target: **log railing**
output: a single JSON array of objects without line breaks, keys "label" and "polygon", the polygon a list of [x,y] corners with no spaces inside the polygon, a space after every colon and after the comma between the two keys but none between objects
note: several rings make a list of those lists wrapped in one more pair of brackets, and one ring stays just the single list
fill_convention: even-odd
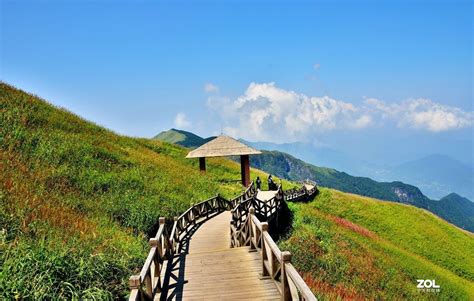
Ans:
[{"label": "log railing", "polygon": [[286,251],[281,251],[268,232],[268,223],[259,221],[255,214],[255,209],[251,206],[247,220],[247,226],[249,239],[250,251],[257,251],[261,255],[262,263],[262,277],[272,279],[275,283],[282,297],[282,300],[317,300],[314,295],[291,263],[291,253]]},{"label": "log railing", "polygon": [[180,216],[175,218],[171,226],[166,224],[165,218],[161,217],[159,220],[159,228],[155,237],[150,239],[150,250],[146,260],[139,274],[130,277],[129,284],[131,291],[129,301],[142,300],[153,300],[161,291],[163,287],[163,283],[161,277],[161,272],[166,262],[174,256],[179,250],[179,243],[189,230],[198,223],[224,211],[232,209],[234,204],[236,204],[247,198],[253,198],[256,192],[253,182],[242,194],[230,201],[218,195],[209,199],[193,205]]}]

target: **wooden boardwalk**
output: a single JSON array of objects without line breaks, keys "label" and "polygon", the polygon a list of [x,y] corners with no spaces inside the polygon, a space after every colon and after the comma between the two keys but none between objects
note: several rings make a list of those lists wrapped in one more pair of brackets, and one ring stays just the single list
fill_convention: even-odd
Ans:
[{"label": "wooden boardwalk", "polygon": [[172,221],[160,217],[159,227],[155,236],[150,238],[150,250],[139,274],[130,276],[129,283],[131,289],[129,301],[174,300],[296,300],[317,301],[315,297],[291,262],[291,252],[281,251],[269,233],[269,221],[277,217],[285,201],[306,201],[318,192],[315,185],[304,185],[300,188],[283,192],[280,185],[276,191],[258,191],[252,183],[243,193],[232,199],[228,200],[218,195],[193,205]]},{"label": "wooden boardwalk", "polygon": [[256,195],[256,197],[257,199],[262,201],[265,202],[273,198],[274,198],[278,191],[277,190],[273,190],[265,191],[259,190]]},{"label": "wooden boardwalk", "polygon": [[[169,277],[168,286],[161,296],[161,300],[272,300],[281,299],[281,295],[272,279],[260,279],[262,268],[262,260],[259,252],[249,252],[249,247],[230,248],[230,238],[229,223],[231,219],[230,211],[226,211],[197,226],[187,239],[181,252],[173,263],[173,267],[169,267],[163,271],[163,277]],[[172,272],[167,275],[168,271]]]}]

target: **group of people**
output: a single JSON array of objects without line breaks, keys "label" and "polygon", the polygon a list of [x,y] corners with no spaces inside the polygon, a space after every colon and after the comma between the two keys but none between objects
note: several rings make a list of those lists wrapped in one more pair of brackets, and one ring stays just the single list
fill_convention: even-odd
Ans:
[{"label": "group of people", "polygon": [[[272,175],[270,174],[267,181],[268,183],[268,190],[276,190],[278,189],[277,185],[273,180]],[[255,182],[258,190],[261,190],[262,181],[261,180],[259,176],[258,175]]]}]

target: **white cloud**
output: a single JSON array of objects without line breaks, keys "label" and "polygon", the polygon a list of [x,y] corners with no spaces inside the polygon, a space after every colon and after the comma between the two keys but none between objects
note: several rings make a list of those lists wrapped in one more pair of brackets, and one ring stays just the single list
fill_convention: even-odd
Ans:
[{"label": "white cloud", "polygon": [[207,105],[218,113],[225,124],[224,132],[232,136],[253,140],[280,142],[302,140],[318,133],[337,130],[358,130],[375,126],[382,126],[387,123],[395,123],[398,127],[415,128],[436,132],[472,126],[474,122],[473,112],[466,112],[458,108],[435,103],[426,99],[413,99],[397,103],[388,104],[375,98],[367,98],[363,105],[355,105],[351,103],[325,96],[321,97],[311,97],[304,94],[280,88],[273,83],[251,83],[243,94],[235,99],[218,96],[212,96],[208,98]]},{"label": "white cloud", "polygon": [[438,132],[463,128],[469,127],[474,125],[474,112],[468,112],[464,111],[459,108],[436,103],[431,100],[422,98],[416,99],[410,99],[400,103],[386,104],[385,102],[371,98],[365,101],[366,105],[375,113],[379,112],[381,117],[385,119],[390,119],[396,122],[397,126],[400,127],[423,129],[434,132]]},{"label": "white cloud", "polygon": [[191,126],[191,122],[189,121],[184,113],[180,112],[176,115],[174,122],[175,127],[179,129],[187,128]]},{"label": "white cloud", "polygon": [[313,66],[313,67],[315,70],[319,70],[320,68],[320,64],[319,63],[315,63]]},{"label": "white cloud", "polygon": [[337,129],[356,129],[368,126],[372,120],[352,104],[334,99],[327,96],[321,97],[309,97],[304,94],[279,88],[273,83],[251,83],[243,95],[234,100],[210,98],[207,104],[212,108],[216,109],[229,124],[224,131],[231,135],[250,139],[272,141],[290,141],[302,138],[311,133]]},{"label": "white cloud", "polygon": [[356,128],[364,128],[369,126],[372,125],[372,117],[369,115],[363,115],[355,121],[354,126]]},{"label": "white cloud", "polygon": [[208,93],[215,93],[219,92],[219,88],[218,86],[211,83],[206,83],[204,86],[204,91]]}]

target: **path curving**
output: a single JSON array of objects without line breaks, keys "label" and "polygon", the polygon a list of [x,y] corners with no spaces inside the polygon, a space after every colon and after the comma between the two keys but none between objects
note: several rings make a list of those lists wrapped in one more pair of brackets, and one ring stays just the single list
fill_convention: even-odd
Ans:
[{"label": "path curving", "polygon": [[160,299],[165,300],[273,300],[282,298],[272,279],[261,279],[260,275],[262,268],[262,260],[258,252],[249,252],[249,247],[230,248],[230,237],[229,224],[232,216],[228,210],[219,214],[203,223],[196,225],[189,233],[188,237],[183,241],[181,250],[162,272],[164,279],[164,289]]}]

